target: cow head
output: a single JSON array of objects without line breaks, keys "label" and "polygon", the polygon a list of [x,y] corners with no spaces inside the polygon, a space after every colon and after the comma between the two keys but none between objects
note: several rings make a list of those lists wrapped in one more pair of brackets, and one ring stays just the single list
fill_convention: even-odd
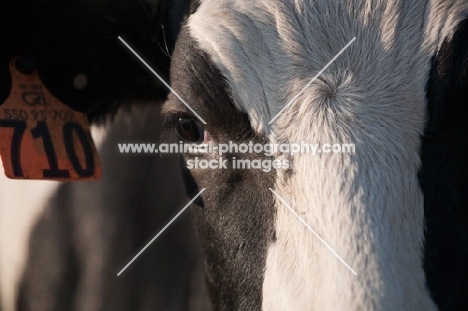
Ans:
[{"label": "cow head", "polygon": [[[440,255],[434,255],[441,243],[447,243],[451,253],[459,243],[453,238],[434,237],[446,229],[431,221],[440,216],[443,204],[433,192],[455,191],[460,197],[464,186],[437,182],[437,176],[443,175],[449,179],[459,175],[453,168],[440,168],[447,159],[442,150],[454,144],[446,141],[466,142],[455,129],[466,128],[460,120],[466,117],[467,57],[466,32],[467,2],[454,0],[451,7],[443,1],[352,1],[220,1],[201,0],[183,25],[172,56],[171,85],[200,117],[202,121],[172,94],[165,105],[169,120],[182,139],[191,142],[220,144],[225,142],[290,144],[304,142],[320,144],[354,144],[356,152],[304,154],[276,153],[272,159],[288,160],[289,167],[267,172],[261,169],[233,169],[233,159],[269,159],[263,155],[232,152],[223,156],[229,163],[225,169],[192,169],[184,175],[192,196],[205,187],[196,212],[199,234],[205,255],[207,279],[216,309],[269,310],[435,310],[434,298],[440,306],[461,306],[461,294],[445,289],[449,276],[436,276],[436,267],[445,271],[450,264]],[[466,201],[447,196],[449,208],[467,221]],[[311,85],[302,90],[354,36],[355,40]],[[193,153],[184,155],[187,163],[195,158],[211,160],[217,156]],[[455,265],[467,276],[462,264],[468,257],[466,246]],[[463,224],[452,218],[444,225],[461,228]],[[294,98],[292,104],[280,114],[281,109]],[[467,283],[459,278],[458,287]],[[305,222],[299,221],[290,208]],[[459,148],[452,151],[460,157]]]}]

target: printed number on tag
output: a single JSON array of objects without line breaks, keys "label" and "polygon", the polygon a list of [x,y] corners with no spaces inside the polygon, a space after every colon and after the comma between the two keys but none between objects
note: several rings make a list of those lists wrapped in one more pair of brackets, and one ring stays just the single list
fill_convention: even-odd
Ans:
[{"label": "printed number on tag", "polygon": [[12,85],[10,94],[6,101],[0,106],[0,153],[6,176],[15,179],[48,179],[65,181],[70,180],[99,179],[102,173],[94,143],[91,137],[89,123],[85,114],[75,111],[58,100],[45,86],[42,82],[37,71],[27,74],[20,72],[15,65],[16,59],[12,59],[9,67],[12,79]]}]

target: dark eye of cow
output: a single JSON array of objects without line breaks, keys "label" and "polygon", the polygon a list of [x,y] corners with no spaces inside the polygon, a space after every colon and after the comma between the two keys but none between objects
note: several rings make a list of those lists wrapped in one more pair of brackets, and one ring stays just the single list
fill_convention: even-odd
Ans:
[{"label": "dark eye of cow", "polygon": [[176,127],[176,131],[180,138],[189,143],[199,143],[197,144],[203,143],[204,139],[204,126],[199,121],[192,118],[180,117],[178,120]]}]

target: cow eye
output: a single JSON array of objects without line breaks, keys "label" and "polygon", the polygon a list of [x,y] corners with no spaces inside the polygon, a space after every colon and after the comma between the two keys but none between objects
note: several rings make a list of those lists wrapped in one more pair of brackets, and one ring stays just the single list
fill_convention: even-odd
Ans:
[{"label": "cow eye", "polygon": [[179,117],[176,127],[176,131],[180,138],[186,142],[191,143],[195,143],[199,144],[203,143],[205,139],[205,135],[204,126],[197,120],[192,118],[184,117]]}]

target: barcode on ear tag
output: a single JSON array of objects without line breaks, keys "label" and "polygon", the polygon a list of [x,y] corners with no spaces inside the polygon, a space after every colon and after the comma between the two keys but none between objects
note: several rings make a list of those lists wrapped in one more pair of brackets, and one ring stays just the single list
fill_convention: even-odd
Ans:
[{"label": "barcode on ear tag", "polygon": [[65,181],[82,180],[93,180],[101,177],[102,172],[94,143],[91,137],[89,123],[86,115],[76,111],[65,105],[50,92],[42,82],[36,70],[27,75],[21,72],[15,67],[16,58],[10,62],[9,67],[12,83],[10,95],[0,107],[0,153],[6,177],[16,179],[44,179]]}]

